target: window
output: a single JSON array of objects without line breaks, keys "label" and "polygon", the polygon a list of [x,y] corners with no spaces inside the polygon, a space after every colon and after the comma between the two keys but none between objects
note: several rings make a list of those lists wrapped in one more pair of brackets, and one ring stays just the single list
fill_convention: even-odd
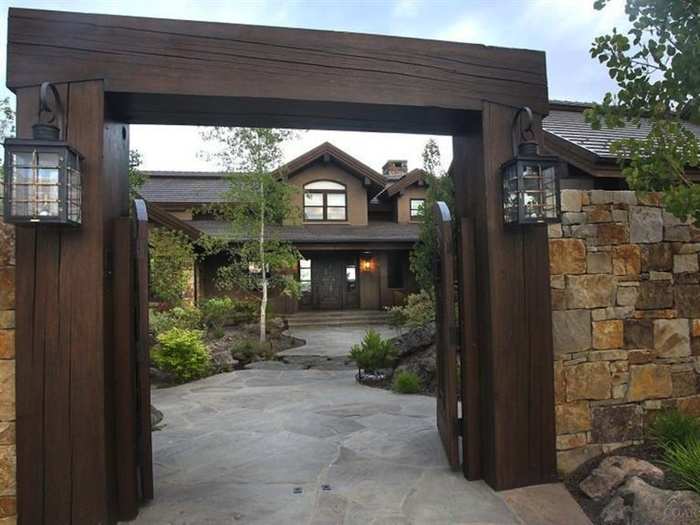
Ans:
[{"label": "window", "polygon": [[425,199],[410,199],[410,218],[415,219],[419,218],[423,216],[425,203]]},{"label": "window", "polygon": [[348,291],[352,291],[356,288],[357,276],[357,268],[355,264],[351,265],[346,265],[345,269],[346,281],[346,286]]},{"label": "window", "polygon": [[299,270],[300,290],[302,294],[309,293],[311,290],[311,260],[303,259],[299,261]]},{"label": "window", "polygon": [[404,260],[400,253],[390,253],[388,257],[388,288],[395,289],[399,289],[404,288]]},{"label": "window", "polygon": [[346,190],[345,186],[339,183],[330,181],[315,181],[304,186],[304,219],[308,221],[345,221],[347,217],[346,194]]}]

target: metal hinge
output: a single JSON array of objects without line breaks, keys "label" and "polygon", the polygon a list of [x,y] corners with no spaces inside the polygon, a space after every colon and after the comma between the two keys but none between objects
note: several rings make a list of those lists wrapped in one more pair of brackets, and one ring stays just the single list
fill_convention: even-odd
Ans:
[{"label": "metal hinge", "polygon": [[464,424],[463,418],[457,418],[457,432],[458,436],[463,436],[463,422]]}]

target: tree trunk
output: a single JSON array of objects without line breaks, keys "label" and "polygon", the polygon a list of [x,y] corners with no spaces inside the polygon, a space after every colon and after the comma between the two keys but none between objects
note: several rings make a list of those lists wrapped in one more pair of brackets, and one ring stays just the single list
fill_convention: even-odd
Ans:
[{"label": "tree trunk", "polygon": [[266,311],[268,299],[268,284],[264,245],[265,239],[265,204],[264,185],[261,181],[260,185],[261,199],[261,209],[260,232],[259,241],[262,294],[260,309],[260,330],[259,341],[262,343],[266,341]]}]

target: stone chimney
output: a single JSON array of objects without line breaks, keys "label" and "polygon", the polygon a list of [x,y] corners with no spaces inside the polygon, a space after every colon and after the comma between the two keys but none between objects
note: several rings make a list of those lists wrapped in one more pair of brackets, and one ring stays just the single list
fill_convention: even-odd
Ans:
[{"label": "stone chimney", "polygon": [[397,180],[404,176],[408,172],[407,165],[407,160],[388,160],[384,165],[382,169],[384,176],[388,179],[393,180]]}]

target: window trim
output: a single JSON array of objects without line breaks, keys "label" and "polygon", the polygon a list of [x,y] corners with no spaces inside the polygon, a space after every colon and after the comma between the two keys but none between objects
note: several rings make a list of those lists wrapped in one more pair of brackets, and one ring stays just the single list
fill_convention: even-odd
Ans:
[{"label": "window trim", "polygon": [[[306,183],[303,188],[302,202],[303,206],[303,218],[304,222],[347,222],[348,218],[348,204],[347,186],[341,182],[325,179],[315,180]],[[307,185],[318,182],[328,182],[343,186],[343,190],[322,190],[316,189],[306,190]],[[327,196],[330,194],[342,194],[345,198],[345,206],[329,206]],[[317,194],[322,195],[323,201],[322,205],[308,206],[305,203],[305,195],[308,194]],[[315,219],[306,217],[306,208],[318,208],[322,206],[323,214],[322,218]],[[342,208],[344,212],[343,218],[336,219],[328,217],[328,208]]]},{"label": "window trim", "polygon": [[[415,201],[421,201],[423,206],[423,214],[425,213],[425,207],[426,199],[424,198],[410,198],[409,201],[409,217],[411,221],[421,219],[423,215],[417,213],[415,215],[413,213],[412,203]],[[416,212],[420,211],[416,210]]]}]

